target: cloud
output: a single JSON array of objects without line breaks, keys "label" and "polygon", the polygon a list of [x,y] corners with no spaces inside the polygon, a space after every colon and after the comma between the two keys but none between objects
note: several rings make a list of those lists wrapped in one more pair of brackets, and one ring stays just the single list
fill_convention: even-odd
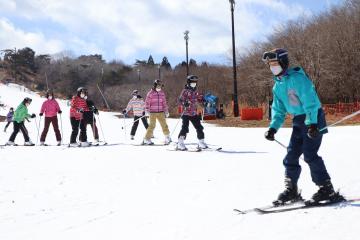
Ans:
[{"label": "cloud", "polygon": [[[14,38],[19,38],[19,44],[26,44],[28,39],[32,38],[31,42],[43,52],[53,50],[71,50],[82,54],[98,52],[103,54],[109,58],[122,58],[127,62],[132,61],[145,52],[151,53],[155,55],[180,56],[184,55],[184,46],[183,31],[190,30],[189,50],[193,56],[217,55],[226,53],[231,46],[231,29],[230,6],[229,2],[225,0],[208,0],[204,1],[184,0],[120,0],[107,0],[105,5],[103,0],[64,0],[60,1],[56,0],[7,0],[0,4],[0,14],[5,14],[9,20],[2,19],[2,25],[9,25]],[[295,17],[306,11],[300,4],[287,4],[279,0],[236,0],[235,15],[237,46],[248,46],[252,40],[260,38],[272,31],[273,27],[281,21]],[[22,19],[36,25],[37,29],[49,28],[38,32],[29,31],[27,26],[14,25],[9,21],[16,17],[17,23]],[[57,30],[49,31],[55,25],[62,33],[50,34]],[[2,42],[12,43],[11,38],[3,37]],[[4,26],[0,30],[0,36],[6,34]]]},{"label": "cloud", "polygon": [[3,49],[13,48],[15,47],[22,48],[27,46],[35,50],[40,53],[54,53],[60,51],[65,47],[61,41],[54,39],[46,39],[42,33],[30,32],[26,32],[22,30],[16,28],[6,19],[0,17],[0,48]]}]

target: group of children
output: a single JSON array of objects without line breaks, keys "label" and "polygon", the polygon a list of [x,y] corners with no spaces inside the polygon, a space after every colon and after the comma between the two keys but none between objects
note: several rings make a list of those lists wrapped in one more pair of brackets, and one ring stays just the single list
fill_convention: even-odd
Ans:
[{"label": "group of children", "polygon": [[[123,114],[127,114],[131,110],[133,111],[134,119],[133,125],[131,131],[131,139],[134,139],[139,120],[142,119],[146,132],[143,142],[144,145],[152,145],[154,144],[151,139],[153,135],[153,132],[156,126],[156,121],[159,121],[162,130],[165,137],[164,144],[168,145],[171,141],[170,132],[166,120],[169,116],[169,112],[165,93],[163,90],[164,84],[158,79],[156,79],[151,90],[147,93],[145,102],[135,89],[133,92],[133,97],[129,102],[127,106],[123,111]],[[201,123],[201,118],[197,112],[197,104],[203,104],[203,97],[197,90],[198,77],[194,75],[187,76],[187,82],[184,89],[180,94],[178,103],[182,105],[184,110],[181,115],[182,121],[182,127],[178,137],[177,149],[184,151],[186,148],[184,141],[189,130],[189,122],[191,122],[196,129],[199,142],[198,147],[203,149],[208,148],[204,140],[204,136],[203,127]],[[146,117],[149,117],[150,122],[148,125]]]},{"label": "group of children", "polygon": [[[93,131],[95,141],[93,144],[99,144],[99,136],[94,113],[98,115],[98,111],[93,102],[87,99],[87,92],[85,88],[79,88],[77,91],[77,95],[72,98],[70,112],[70,120],[72,127],[72,131],[70,141],[70,146],[88,146],[86,131],[87,125],[90,124]],[[62,134],[59,129],[58,114],[59,114],[61,118],[62,111],[58,103],[54,97],[54,93],[51,91],[47,91],[46,98],[41,107],[39,115],[40,117],[39,127],[40,127],[41,119],[45,114],[44,121],[44,127],[40,136],[40,145],[44,146],[48,145],[45,142],[50,125],[52,125],[54,130],[58,146],[60,146],[62,142]],[[36,114],[28,114],[28,108],[32,101],[31,98],[26,97],[20,104],[15,111],[12,107],[7,115],[7,123],[4,129],[4,133],[12,122],[14,126],[14,129],[6,145],[13,146],[15,145],[15,139],[19,131],[21,131],[25,141],[24,146],[34,146],[35,144],[31,141],[27,130],[24,124],[25,120],[30,121],[29,118],[35,118]],[[80,138],[79,136],[80,143],[77,143],[77,139],[80,128]]]},{"label": "group of children", "polygon": [[[274,201],[274,205],[282,205],[286,203],[302,200],[297,184],[301,171],[299,159],[303,153],[305,162],[309,165],[313,182],[320,188],[306,204],[316,204],[322,201],[329,201],[336,202],[344,200],[343,196],[335,192],[329,175],[326,169],[323,159],[317,154],[321,145],[323,134],[327,133],[325,115],[313,84],[302,68],[298,67],[289,67],[288,52],[284,49],[275,49],[264,53],[262,59],[267,65],[273,74],[274,81],[272,110],[270,127],[265,134],[266,140],[275,141],[275,135],[284,122],[286,114],[293,115],[293,126],[291,138],[283,164],[285,168],[285,190],[279,194],[278,198]],[[123,113],[125,114],[132,110],[134,115],[134,121],[131,132],[131,139],[134,139],[139,120],[141,120],[147,130],[143,142],[144,146],[154,144],[151,139],[157,121],[159,121],[165,138],[165,145],[171,142],[169,129],[166,120],[170,115],[162,82],[157,78],[152,88],[147,94],[145,102],[136,90],[132,93],[132,97]],[[177,150],[187,150],[184,142],[189,131],[190,121],[196,129],[199,148],[207,148],[204,138],[203,128],[200,117],[197,113],[197,105],[203,103],[203,97],[197,90],[198,76],[191,75],[187,77],[187,82],[178,99],[184,110],[181,115],[182,125],[178,138]],[[94,113],[99,114],[93,103],[87,99],[87,92],[85,88],[78,88],[76,96],[72,97],[70,115],[72,130],[70,146],[78,146],[77,137],[80,128],[80,146],[88,146],[86,128],[89,123],[92,127],[96,141],[98,141],[98,136]],[[25,98],[13,114],[11,110],[8,115],[8,123],[5,128],[5,132],[11,120],[14,124],[14,130],[7,144],[14,145],[15,138],[19,130],[23,133],[26,145],[34,145],[30,140],[23,120],[30,118],[36,118],[35,114],[29,115],[27,109],[31,102],[31,98]],[[61,114],[61,110],[52,93],[48,93],[40,112],[40,116],[45,113],[45,126],[40,141],[43,146],[49,126],[52,122],[59,145],[61,141],[61,136],[58,129],[57,114]],[[151,120],[148,125],[146,117]]]}]

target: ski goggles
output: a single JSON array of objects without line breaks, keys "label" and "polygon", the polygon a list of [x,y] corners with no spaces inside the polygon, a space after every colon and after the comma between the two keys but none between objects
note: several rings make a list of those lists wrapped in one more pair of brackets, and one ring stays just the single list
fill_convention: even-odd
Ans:
[{"label": "ski goggles", "polygon": [[279,61],[282,56],[288,55],[288,52],[284,52],[279,54],[275,52],[265,52],[262,57],[262,61],[266,63],[268,63],[272,61]]}]

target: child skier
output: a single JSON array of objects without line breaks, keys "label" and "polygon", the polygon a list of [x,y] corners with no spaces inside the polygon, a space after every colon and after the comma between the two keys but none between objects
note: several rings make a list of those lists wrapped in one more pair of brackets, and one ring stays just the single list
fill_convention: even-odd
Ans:
[{"label": "child skier", "polygon": [[93,145],[99,145],[99,138],[98,129],[96,125],[96,121],[95,116],[94,114],[98,115],[99,114],[98,110],[95,106],[93,101],[89,100],[87,96],[85,96],[86,101],[89,111],[84,111],[83,122],[84,120],[85,128],[87,128],[87,125],[90,125],[92,129],[94,139],[94,143],[91,144]]},{"label": "child skier", "polygon": [[274,135],[283,124],[286,114],[288,113],[293,115],[293,128],[287,153],[283,161],[285,168],[285,190],[279,194],[278,199],[274,201],[274,205],[278,205],[302,199],[298,189],[297,183],[301,172],[301,167],[299,164],[299,158],[303,153],[305,162],[309,165],[311,173],[312,181],[319,187],[318,191],[305,203],[312,206],[322,201],[338,202],[345,199],[339,193],[335,192],[323,160],[317,153],[321,145],[323,134],[327,133],[327,130],[320,132],[319,129],[323,129],[326,125],[325,115],[315,89],[311,81],[302,68],[298,67],[289,68],[288,52],[283,49],[275,49],[264,53],[262,59],[269,67],[274,76],[273,78],[275,82],[273,89],[272,118],[269,129],[265,134],[265,138],[271,141],[275,140]]},{"label": "child skier", "polygon": [[13,107],[11,107],[8,113],[6,118],[7,122],[7,123],[4,129],[4,131],[5,133],[8,127],[13,121],[14,110]]},{"label": "child skier", "polygon": [[169,115],[168,108],[166,100],[165,92],[162,90],[163,86],[162,82],[158,78],[154,82],[153,88],[149,91],[146,97],[145,104],[145,115],[150,117],[150,122],[145,135],[143,142],[144,145],[151,145],[155,144],[151,140],[152,135],[153,137],[153,132],[156,125],[156,120],[159,121],[162,128],[163,133],[165,136],[165,145],[170,144],[171,140],[169,135],[170,133],[166,122],[166,118],[170,116]]},{"label": "child skier", "polygon": [[47,100],[44,101],[41,108],[39,116],[43,116],[44,112],[45,114],[45,122],[43,131],[40,138],[40,144],[41,146],[45,146],[45,140],[51,123],[53,126],[57,142],[57,146],[61,146],[61,136],[58,125],[58,121],[57,114],[61,114],[62,112],[57,101],[56,101],[54,97],[54,93],[52,91],[48,91],[47,90],[46,95]]},{"label": "child skier", "polygon": [[201,123],[201,117],[197,113],[197,103],[203,103],[203,96],[197,91],[197,87],[198,77],[194,75],[189,75],[187,78],[187,83],[181,93],[179,98],[179,102],[184,108],[182,115],[182,127],[179,134],[178,139],[178,143],[176,149],[183,151],[187,149],[184,143],[186,136],[189,131],[189,122],[191,122],[197,132],[197,137],[199,141],[198,146],[199,149],[203,149],[208,148],[204,140],[204,136],[203,127]]},{"label": "child skier", "polygon": [[131,109],[133,112],[134,118],[133,127],[132,125],[130,136],[131,134],[131,140],[134,140],[134,137],[136,133],[138,126],[140,118],[141,119],[143,124],[146,129],[148,128],[148,124],[147,119],[145,116],[145,103],[142,97],[138,94],[138,90],[134,90],[132,93],[132,97],[128,103],[127,107],[123,110],[123,114],[127,114]]},{"label": "child skier", "polygon": [[79,145],[76,141],[78,133],[80,128],[80,146],[84,147],[89,146],[89,143],[87,142],[86,127],[83,120],[83,114],[85,111],[89,111],[89,109],[86,102],[85,96],[87,96],[87,89],[80,86],[77,90],[77,95],[72,97],[70,112],[70,119],[72,127],[72,131],[70,141],[70,147],[74,147],[79,146]]},{"label": "child skier", "polygon": [[22,101],[22,102],[17,108],[14,113],[13,119],[14,129],[13,133],[11,135],[9,141],[5,144],[11,146],[17,145],[14,142],[17,135],[19,131],[21,131],[24,137],[25,142],[24,145],[27,146],[34,146],[35,144],[31,142],[31,141],[29,137],[27,129],[26,129],[23,121],[29,117],[34,118],[37,116],[34,114],[30,115],[29,113],[28,115],[28,108],[32,101],[32,99],[27,97]]}]

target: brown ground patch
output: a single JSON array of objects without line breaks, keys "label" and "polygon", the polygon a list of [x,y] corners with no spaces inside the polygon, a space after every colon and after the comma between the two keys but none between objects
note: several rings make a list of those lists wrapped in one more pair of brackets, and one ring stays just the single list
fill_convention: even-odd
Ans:
[{"label": "brown ground patch", "polygon": [[[268,127],[270,121],[266,120],[256,121],[252,121],[248,120],[246,121],[239,118],[232,117],[228,117],[224,120],[207,120],[204,122],[214,124],[224,127],[241,127],[245,128],[264,127]],[[338,126],[351,125],[360,125],[360,117],[358,116],[351,119],[345,121],[339,124],[338,125]],[[329,125],[339,120],[345,116],[347,115],[328,115],[326,116],[327,124]],[[285,122],[283,126],[286,127],[291,127],[291,119],[292,118],[288,117]]]}]

